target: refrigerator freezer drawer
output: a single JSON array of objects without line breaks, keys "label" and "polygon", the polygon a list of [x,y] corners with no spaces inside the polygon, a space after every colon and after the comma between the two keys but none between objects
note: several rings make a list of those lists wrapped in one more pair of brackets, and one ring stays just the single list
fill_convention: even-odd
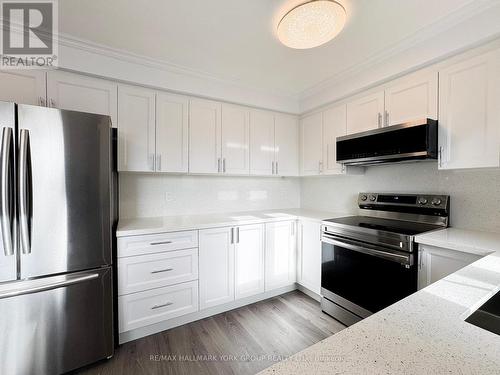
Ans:
[{"label": "refrigerator freezer drawer", "polygon": [[104,268],[66,275],[0,285],[0,334],[2,338],[0,342],[0,374],[60,374],[113,355],[112,302],[112,268]]},{"label": "refrigerator freezer drawer", "polygon": [[127,295],[118,297],[120,333],[163,321],[190,313],[198,311],[198,280],[194,281]]},{"label": "refrigerator freezer drawer", "polygon": [[118,258],[123,257],[133,256],[175,250],[185,249],[198,247],[198,231],[181,231],[177,232],[174,232],[158,234],[122,237],[118,238]]},{"label": "refrigerator freezer drawer", "polygon": [[118,261],[118,294],[122,295],[180,283],[198,279],[198,248],[193,249],[179,250],[175,251],[131,257],[121,258]]}]

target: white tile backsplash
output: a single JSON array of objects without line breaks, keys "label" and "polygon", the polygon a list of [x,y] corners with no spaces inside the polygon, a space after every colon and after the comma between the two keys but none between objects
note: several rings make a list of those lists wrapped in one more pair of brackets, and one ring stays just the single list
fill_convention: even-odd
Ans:
[{"label": "white tile backsplash", "polygon": [[199,214],[270,209],[298,208],[300,204],[300,182],[298,178],[231,177],[221,176],[182,176],[143,174],[121,173],[119,177],[120,185],[120,218],[148,217],[190,214]]},{"label": "white tile backsplash", "polygon": [[357,194],[362,191],[387,192],[401,192],[447,194],[451,195],[451,225],[460,228],[500,232],[500,169],[438,171],[436,163],[432,162],[415,163],[367,167],[365,175],[355,176],[333,176],[301,178],[301,207],[326,211],[347,212],[355,212],[357,208]]}]

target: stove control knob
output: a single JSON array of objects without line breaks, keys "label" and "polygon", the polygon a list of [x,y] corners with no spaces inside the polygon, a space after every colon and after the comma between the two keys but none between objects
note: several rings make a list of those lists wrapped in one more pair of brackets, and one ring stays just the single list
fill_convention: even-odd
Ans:
[{"label": "stove control knob", "polygon": [[420,199],[419,197],[418,203],[421,205],[425,205],[429,202],[428,201],[426,198],[422,197]]},{"label": "stove control knob", "polygon": [[376,196],[374,195],[370,195],[370,197],[369,197],[372,202],[376,201]]},{"label": "stove control knob", "polygon": [[439,198],[436,198],[432,200],[432,205],[437,206],[441,204],[442,202],[443,201]]},{"label": "stove control knob", "polygon": [[366,201],[367,200],[367,196],[365,195],[361,195],[361,199],[362,201]]}]

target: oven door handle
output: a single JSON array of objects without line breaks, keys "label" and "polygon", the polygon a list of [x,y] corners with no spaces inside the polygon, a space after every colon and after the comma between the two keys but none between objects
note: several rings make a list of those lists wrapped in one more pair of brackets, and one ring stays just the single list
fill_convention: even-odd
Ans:
[{"label": "oven door handle", "polygon": [[345,240],[346,239],[339,240],[332,237],[324,233],[322,237],[322,242],[330,244],[335,245],[351,250],[369,255],[372,255],[402,264],[410,266],[412,265],[412,259],[410,254],[406,255],[395,253],[366,246],[365,244],[361,244],[357,242]]}]

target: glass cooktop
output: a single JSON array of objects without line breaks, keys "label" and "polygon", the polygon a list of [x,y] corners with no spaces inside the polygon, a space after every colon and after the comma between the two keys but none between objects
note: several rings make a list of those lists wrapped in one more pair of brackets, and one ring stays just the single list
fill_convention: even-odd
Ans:
[{"label": "glass cooktop", "polygon": [[381,218],[365,216],[349,216],[339,218],[324,220],[327,222],[360,228],[364,228],[412,236],[433,230],[442,228],[442,227],[435,225],[423,223]]}]

